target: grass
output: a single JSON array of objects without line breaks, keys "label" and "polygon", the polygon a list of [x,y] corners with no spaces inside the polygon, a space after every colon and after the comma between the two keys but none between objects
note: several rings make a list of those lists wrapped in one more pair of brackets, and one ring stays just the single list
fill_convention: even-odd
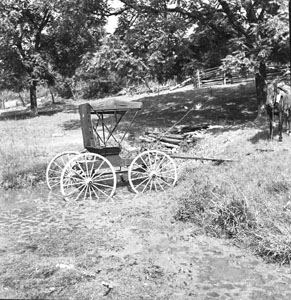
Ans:
[{"label": "grass", "polygon": [[[224,149],[219,155],[233,155],[240,156],[238,150],[240,142],[244,141],[244,150],[248,152],[246,156],[242,156],[239,162],[217,166],[206,164],[194,169],[188,166],[183,175],[186,181],[185,185],[190,186],[190,190],[183,196],[177,196],[177,200],[180,204],[175,216],[176,220],[195,223],[201,227],[204,232],[213,236],[231,239],[240,246],[251,248],[254,252],[268,261],[283,264],[290,264],[291,254],[290,232],[291,220],[291,182],[289,176],[290,169],[288,162],[290,158],[289,146],[291,141],[286,140],[284,145],[275,142],[271,143],[264,141],[254,144],[244,137],[235,141],[236,145],[232,144],[230,148]],[[256,151],[266,147],[273,150],[269,152]]]},{"label": "grass", "polygon": [[[53,111],[44,102],[44,108],[40,109],[41,115],[33,119],[28,118],[18,119],[11,117],[6,120],[0,120],[0,132],[1,136],[0,153],[0,187],[7,188],[19,188],[31,185],[43,181],[45,168],[50,159],[57,153],[68,150],[79,151],[83,149],[79,117],[77,106],[81,101],[68,101],[66,105],[55,106],[63,111],[58,113]],[[189,123],[198,123],[202,122],[230,124],[245,122],[254,118],[255,105],[254,94],[254,87],[241,84],[237,86],[195,89],[182,89],[170,93],[164,92],[160,95],[144,96],[139,96],[139,100],[143,102],[143,108],[132,130],[136,137],[145,131],[146,127],[157,127],[161,129],[168,129],[192,107],[200,107],[192,110],[182,122]],[[51,105],[51,100],[48,96],[47,104]],[[129,124],[123,121],[121,130],[124,124]]]},{"label": "grass", "polygon": [[[223,125],[209,131],[203,140],[189,152],[195,156],[231,158],[236,162],[219,164],[196,161],[177,161],[180,175],[177,187],[164,196],[169,200],[158,209],[162,211],[159,217],[163,227],[150,238],[155,239],[164,230],[174,241],[179,228],[187,224],[195,224],[201,233],[216,237],[229,239],[239,246],[248,248],[268,262],[283,264],[290,264],[291,256],[291,187],[289,162],[290,158],[291,141],[285,135],[283,143],[267,141],[266,123],[258,124],[253,123],[255,115],[253,91],[244,85],[235,87],[178,92],[171,94],[142,98],[145,110],[137,121],[135,131],[142,132],[148,126],[167,128],[187,111],[186,106],[202,103],[198,110],[193,110],[187,122],[206,122]],[[5,287],[13,294],[7,294],[7,298],[68,298],[72,299],[89,298],[96,299],[109,296],[116,299],[135,299],[136,291],[126,289],[124,284],[136,287],[140,296],[152,293],[151,299],[155,299],[155,283],[162,284],[168,281],[166,272],[153,260],[151,255],[144,257],[137,263],[129,253],[122,258],[118,251],[124,250],[134,234],[139,231],[144,240],[153,221],[152,215],[157,214],[157,202],[161,201],[162,196],[157,199],[152,195],[144,195],[145,199],[133,200],[129,207],[125,200],[119,203],[107,204],[100,208],[100,221],[105,220],[99,231],[89,229],[69,231],[62,231],[57,226],[43,234],[33,234],[30,243],[23,245],[18,243],[11,253],[6,254],[0,273],[0,277]],[[82,140],[78,114],[68,111],[57,114],[30,119],[1,121],[0,132],[1,136],[0,153],[1,186],[5,188],[14,188],[35,185],[44,179],[45,168],[51,157],[61,151],[82,149]],[[109,230],[125,230],[134,224],[133,230],[129,235],[125,235],[125,244],[120,243],[116,233]],[[112,297],[110,282],[116,280],[119,284],[119,292]],[[114,256],[104,255],[107,251],[119,253]],[[150,282],[148,288],[141,283],[146,280]],[[136,208],[135,205],[144,205],[145,209]],[[133,248],[138,248],[139,243],[133,243]],[[98,252],[103,250],[103,258]],[[117,223],[123,218],[127,221]],[[171,107],[177,108],[173,113]],[[150,206],[151,200],[155,205]],[[144,222],[144,229],[140,227]],[[126,228],[119,228],[121,224]]]},{"label": "grass", "polygon": [[[5,274],[2,278],[3,286],[8,290],[13,290],[17,291],[17,298],[22,298],[39,299],[50,298],[52,294],[61,298],[64,290],[72,295],[76,292],[75,287],[85,282],[88,283],[94,280],[96,276],[100,271],[98,268],[98,254],[94,251],[93,246],[97,247],[97,245],[101,240],[97,238],[97,234],[89,230],[71,233],[61,231],[55,228],[51,230],[45,235],[34,236],[33,243],[25,247],[18,245],[5,264],[5,269],[2,270],[0,276]],[[94,243],[93,236],[96,239]],[[75,242],[77,237],[78,243]]]},{"label": "grass", "polygon": [[1,136],[0,153],[0,187],[5,188],[19,188],[34,185],[44,180],[46,167],[50,159],[59,152],[69,150],[78,150],[82,149],[82,139],[79,131],[75,130],[68,131],[61,125],[68,120],[76,119],[78,122],[78,115],[74,113],[63,113],[58,115],[48,116],[42,116],[32,119],[10,120],[0,121],[0,132]]}]

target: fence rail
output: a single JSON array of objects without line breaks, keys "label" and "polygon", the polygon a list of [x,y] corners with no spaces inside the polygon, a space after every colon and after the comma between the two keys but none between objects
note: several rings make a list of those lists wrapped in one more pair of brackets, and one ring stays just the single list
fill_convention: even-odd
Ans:
[{"label": "fence rail", "polygon": [[[244,76],[238,73],[232,73],[232,74],[225,72],[219,67],[212,68],[203,70],[197,70],[194,75],[193,82],[195,87],[198,87],[214,85],[223,85],[235,83],[239,83],[245,81],[249,81],[254,80],[255,76],[253,73],[245,74]],[[267,65],[267,80],[271,80],[275,78],[286,79],[289,74],[289,66]]]}]

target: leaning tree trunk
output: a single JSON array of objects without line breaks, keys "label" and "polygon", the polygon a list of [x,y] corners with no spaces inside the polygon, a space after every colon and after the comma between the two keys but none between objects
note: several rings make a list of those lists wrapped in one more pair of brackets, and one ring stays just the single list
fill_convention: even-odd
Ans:
[{"label": "leaning tree trunk", "polygon": [[51,95],[52,100],[52,104],[55,104],[55,99],[53,90],[52,86],[50,86],[48,87]]},{"label": "leaning tree trunk", "polygon": [[36,91],[36,85],[37,87],[36,81],[32,81],[31,85],[30,86],[30,97],[31,111],[31,115],[33,116],[37,116],[38,114],[37,102]]},{"label": "leaning tree trunk", "polygon": [[258,105],[258,116],[261,115],[262,112],[266,102],[267,92],[267,77],[266,66],[265,62],[260,62],[260,65],[255,77],[256,89]]}]

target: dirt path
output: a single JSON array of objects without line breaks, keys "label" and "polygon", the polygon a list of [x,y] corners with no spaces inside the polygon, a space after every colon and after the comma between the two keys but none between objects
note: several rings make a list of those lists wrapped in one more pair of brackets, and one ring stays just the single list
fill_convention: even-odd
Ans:
[{"label": "dirt path", "polygon": [[[0,274],[0,298],[14,297],[13,295],[60,299],[146,299],[268,299],[291,299],[291,280],[290,269],[266,264],[246,251],[237,248],[222,240],[200,235],[199,229],[190,224],[176,222],[173,217],[176,209],[176,202],[171,196],[171,192],[136,197],[121,187],[112,201],[104,203],[87,203],[78,207],[76,205],[64,206],[56,195],[52,195],[46,200],[43,196],[26,201],[19,199],[15,202],[17,209],[12,206],[2,206],[0,227],[2,234],[0,254],[0,265],[2,270]],[[68,280],[62,286],[58,286],[59,278]],[[77,275],[82,279],[71,282]],[[3,247],[5,241],[12,242]]]}]

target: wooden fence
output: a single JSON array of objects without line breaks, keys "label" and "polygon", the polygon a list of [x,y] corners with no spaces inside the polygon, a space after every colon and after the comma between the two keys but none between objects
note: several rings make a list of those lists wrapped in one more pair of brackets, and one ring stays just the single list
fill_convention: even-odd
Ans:
[{"label": "wooden fence", "polygon": [[[243,76],[238,73],[227,73],[221,70],[220,67],[213,68],[202,70],[197,70],[194,75],[193,82],[195,87],[209,86],[216,85],[223,85],[237,83],[254,80],[255,76],[252,72]],[[283,66],[269,65],[267,68],[267,80],[271,80],[278,77],[281,79],[287,78],[289,70],[289,66]]]}]

